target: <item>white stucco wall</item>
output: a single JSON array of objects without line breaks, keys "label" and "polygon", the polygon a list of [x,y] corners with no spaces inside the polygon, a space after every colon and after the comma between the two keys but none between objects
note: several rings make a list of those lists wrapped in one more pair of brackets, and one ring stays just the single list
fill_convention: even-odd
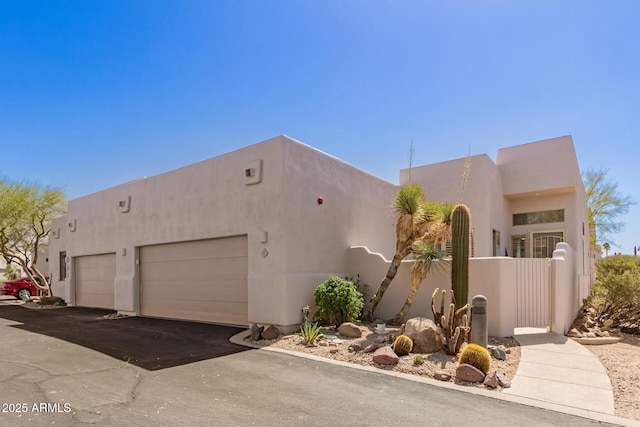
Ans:
[{"label": "white stucco wall", "polygon": [[[515,275],[515,259],[508,257],[484,257],[470,259],[469,270],[469,304],[475,295],[484,295],[488,301],[488,331],[490,335],[503,337],[512,335],[517,323]],[[380,254],[373,253],[364,247],[352,247],[349,252],[349,266],[351,274],[359,274],[362,281],[370,286],[371,292],[375,292],[386,272],[391,261]],[[394,279],[374,313],[375,317],[384,320],[392,319],[399,312],[407,297],[410,287],[410,269],[413,261],[405,260],[401,265]],[[424,317],[433,318],[431,308],[432,295],[435,289],[451,289],[450,269],[430,274],[422,283],[414,302],[405,319],[416,317]],[[435,302],[441,301],[439,295]]]},{"label": "white stucco wall", "polygon": [[564,136],[500,149],[497,156],[496,163],[501,173],[504,192],[505,197],[519,194],[536,193],[547,191],[554,191],[565,188],[575,188],[577,184],[581,182],[580,173],[571,136]]},{"label": "white stucco wall", "polygon": [[[300,306],[313,303],[313,290],[331,274],[346,275],[346,252],[349,245],[360,242],[388,255],[394,251],[394,220],[388,213],[387,208],[397,186],[358,170],[341,161],[287,137],[281,136],[229,153],[153,177],[138,180],[70,201],[67,216],[56,220],[56,227],[61,229],[58,239],[52,240],[52,254],[66,251],[69,259],[84,255],[116,253],[115,309],[130,313],[139,313],[138,295],[137,248],[147,245],[239,235],[248,235],[248,304],[249,322],[287,326],[301,323]],[[68,301],[74,302],[74,276],[71,264],[68,279],[57,285]],[[245,168],[262,165],[260,184],[246,185]],[[130,201],[130,210],[122,213],[119,201]],[[52,258],[54,272],[59,270],[57,255]],[[260,243],[263,232],[267,232],[267,243]],[[260,253],[267,248],[267,258]],[[318,205],[318,197],[322,197],[324,202]]]}]

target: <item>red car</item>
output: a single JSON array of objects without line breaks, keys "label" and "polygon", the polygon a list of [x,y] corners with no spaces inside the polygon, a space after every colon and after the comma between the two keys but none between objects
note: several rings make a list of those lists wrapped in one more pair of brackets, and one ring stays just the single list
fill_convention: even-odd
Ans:
[{"label": "red car", "polygon": [[[19,299],[29,299],[33,295],[37,295],[39,296],[46,295],[46,291],[41,291],[37,288],[34,285],[28,277],[24,277],[16,280],[4,282],[0,290],[0,294],[13,296]],[[46,280],[49,281],[49,277],[45,276]],[[40,279],[37,277],[38,283],[40,283]]]}]

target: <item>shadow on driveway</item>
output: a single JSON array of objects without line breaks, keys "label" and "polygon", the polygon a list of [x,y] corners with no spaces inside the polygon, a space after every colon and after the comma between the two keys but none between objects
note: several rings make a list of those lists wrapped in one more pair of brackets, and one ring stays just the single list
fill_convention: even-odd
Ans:
[{"label": "shadow on driveway", "polygon": [[76,307],[71,307],[56,309],[31,309],[3,304],[0,308],[0,318],[22,323],[11,327],[56,338],[91,349],[151,371],[172,367],[246,351],[247,348],[230,343],[228,338],[245,329],[235,327],[183,321],[136,317],[113,319],[104,319],[103,315],[115,313],[111,310]]}]

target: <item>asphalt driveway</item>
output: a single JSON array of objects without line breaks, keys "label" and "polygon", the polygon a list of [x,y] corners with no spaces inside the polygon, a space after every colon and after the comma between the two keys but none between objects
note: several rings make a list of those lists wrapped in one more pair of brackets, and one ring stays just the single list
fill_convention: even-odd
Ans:
[{"label": "asphalt driveway", "polygon": [[49,310],[34,310],[0,304],[0,425],[21,426],[367,426],[375,425],[446,426],[472,423],[476,426],[598,426],[611,425],[593,420],[385,375],[263,350],[248,350],[228,343],[226,338],[238,329],[197,323],[138,318],[106,320],[101,317],[110,311],[76,308]]},{"label": "asphalt driveway", "polygon": [[52,337],[90,349],[148,370],[157,370],[227,355],[247,350],[246,347],[231,344],[228,339],[244,329],[232,327],[192,322],[136,317],[105,319],[104,315],[116,313],[111,310],[75,307],[51,309],[29,309],[14,305],[0,307],[0,317],[17,323],[10,327]]}]

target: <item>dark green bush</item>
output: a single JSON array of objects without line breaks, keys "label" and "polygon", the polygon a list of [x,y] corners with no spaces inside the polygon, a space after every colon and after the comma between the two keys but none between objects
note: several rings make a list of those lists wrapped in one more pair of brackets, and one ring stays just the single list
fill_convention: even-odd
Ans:
[{"label": "dark green bush", "polygon": [[40,305],[66,305],[64,301],[61,297],[53,296],[42,296],[39,302]]},{"label": "dark green bush", "polygon": [[353,282],[335,276],[331,276],[327,281],[317,287],[314,293],[315,303],[318,309],[313,318],[326,325],[333,325],[338,326],[345,322],[353,322],[357,321],[364,305],[363,296],[356,288]]},{"label": "dark green bush", "polygon": [[596,281],[593,285],[591,294],[589,299],[601,322],[611,318],[614,322],[613,326],[617,326],[622,323],[637,320],[640,312],[640,257],[621,255],[614,255],[599,260],[596,264]]}]

